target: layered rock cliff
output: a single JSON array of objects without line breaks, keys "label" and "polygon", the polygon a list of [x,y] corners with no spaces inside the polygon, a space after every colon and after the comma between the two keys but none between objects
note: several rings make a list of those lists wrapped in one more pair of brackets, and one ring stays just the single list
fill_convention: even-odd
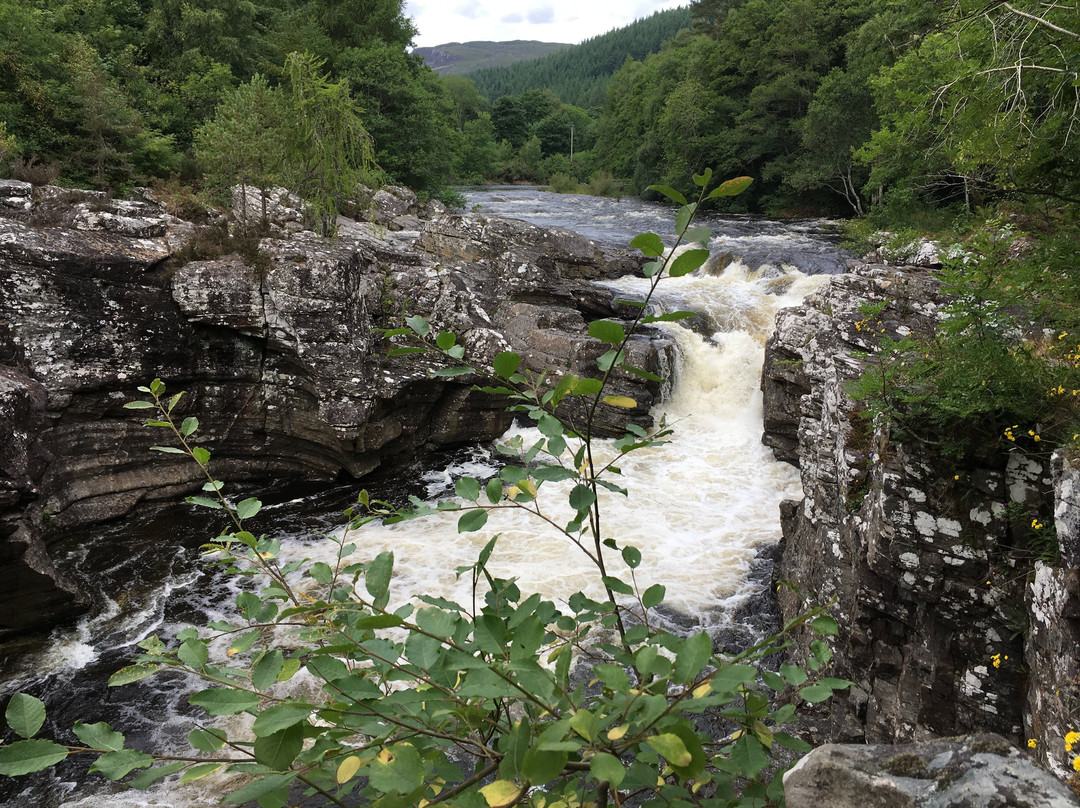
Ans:
[{"label": "layered rock cliff", "polygon": [[[423,452],[497,436],[509,426],[503,399],[472,390],[473,378],[438,379],[427,372],[438,361],[393,359],[378,329],[397,327],[405,316],[421,314],[436,328],[455,331],[469,348],[466,358],[481,367],[502,349],[518,350],[530,370],[573,369],[589,375],[605,346],[585,334],[587,319],[619,316],[610,294],[581,279],[620,274],[639,265],[629,256],[607,255],[582,236],[478,216],[454,216],[419,208],[406,191],[393,191],[375,223],[340,219],[338,239],[329,242],[303,229],[303,215],[286,193],[237,197],[239,221],[266,212],[270,230],[260,238],[245,237],[223,221],[202,229],[171,215],[149,195],[135,201],[6,181],[0,184],[0,637],[50,624],[81,609],[81,596],[51,567],[47,546],[66,530],[123,515],[147,503],[174,499],[199,485],[191,465],[147,453],[149,435],[123,404],[138,396],[134,388],[160,376],[172,391],[186,390],[183,414],[197,416],[220,479],[363,477],[392,470]],[[656,332],[634,341],[632,362],[664,374],[674,348]],[[628,375],[617,380],[619,391],[636,399],[641,420],[659,391],[658,385]],[[608,407],[600,429],[618,429],[620,412]],[[407,229],[436,214],[420,231]]]},{"label": "layered rock cliff", "polygon": [[[849,386],[867,367],[875,367],[882,340],[933,329],[942,303],[936,280],[926,269],[864,265],[831,281],[801,306],[781,312],[767,350],[762,384],[765,400],[765,441],[779,457],[800,465],[804,498],[782,508],[784,550],[778,578],[794,586],[781,586],[780,601],[786,619],[809,606],[834,600],[841,633],[833,642],[833,674],[856,682],[845,696],[834,699],[819,723],[819,740],[901,743],[972,732],[995,731],[1019,744],[1034,738],[1036,756],[1062,778],[1073,774],[1062,738],[1080,723],[1080,592],[1077,584],[1080,559],[1080,462],[1061,451],[1052,458],[1016,451],[946,459],[940,445],[948,436],[889,431],[861,415]],[[1042,561],[1030,524],[1033,514],[1047,516],[1055,507],[1062,562],[1052,566]],[[809,638],[802,638],[795,655],[807,656]]]}]

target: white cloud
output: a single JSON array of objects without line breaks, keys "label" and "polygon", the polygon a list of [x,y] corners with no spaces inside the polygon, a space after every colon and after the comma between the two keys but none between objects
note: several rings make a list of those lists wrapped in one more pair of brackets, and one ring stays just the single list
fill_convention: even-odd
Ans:
[{"label": "white cloud", "polygon": [[424,0],[407,0],[405,14],[413,18],[419,31],[415,43],[420,46],[432,46],[446,43],[482,40],[497,41],[528,39],[576,43],[628,24],[655,11],[685,5],[686,0],[608,0],[541,0],[543,4],[524,9],[508,10],[505,0],[465,0],[455,3]]}]

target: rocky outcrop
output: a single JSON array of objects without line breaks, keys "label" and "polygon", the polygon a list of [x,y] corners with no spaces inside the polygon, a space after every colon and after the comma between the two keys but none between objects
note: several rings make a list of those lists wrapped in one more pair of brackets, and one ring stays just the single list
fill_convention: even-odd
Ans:
[{"label": "rocky outcrop", "polygon": [[[939,446],[947,437],[887,428],[881,417],[869,421],[852,398],[850,384],[869,368],[864,384],[879,385],[888,397],[888,357],[875,356],[883,340],[932,329],[942,302],[934,278],[924,270],[866,265],[832,280],[800,307],[781,312],[767,350],[763,381],[767,442],[780,457],[799,463],[805,499],[782,507],[784,554],[778,577],[796,585],[779,596],[786,620],[810,605],[833,601],[841,634],[829,642],[835,653],[832,672],[856,683],[844,697],[834,699],[821,717],[819,740],[908,742],[969,732],[996,731],[1018,744],[1035,737],[1039,759],[1051,762],[1057,773],[1065,776],[1063,734],[1080,720],[1075,684],[1077,652],[1076,559],[1067,548],[1058,567],[1031,563],[1038,550],[1031,516],[1050,513],[1054,480],[1048,463],[1021,452],[947,458]],[[1062,524],[1077,524],[1080,511],[1072,511],[1078,479],[1071,460],[1057,460],[1058,522],[1063,549],[1074,546]],[[801,639],[796,656],[809,654],[808,639]]]},{"label": "rocky outcrop", "polygon": [[[240,219],[269,210],[269,235],[260,239],[230,233],[222,224],[203,232],[167,213],[150,199],[116,202],[98,193],[4,186],[0,218],[0,436],[11,436],[2,444],[0,594],[0,636],[28,628],[24,609],[11,608],[44,575],[50,582],[34,590],[65,614],[80,605],[65,583],[49,569],[44,544],[76,527],[122,515],[143,504],[172,499],[199,484],[190,465],[147,453],[151,437],[123,405],[138,395],[134,388],[159,375],[173,391],[186,390],[181,413],[199,418],[201,438],[214,453],[214,472],[223,479],[361,477],[394,469],[424,452],[496,436],[508,426],[504,399],[472,390],[475,377],[433,378],[428,372],[444,360],[389,357],[390,344],[378,330],[399,326],[405,316],[421,314],[438,330],[453,330],[467,349],[466,359],[481,367],[502,349],[520,350],[531,371],[595,373],[595,359],[606,347],[585,334],[587,320],[619,316],[609,292],[580,281],[637,266],[631,259],[613,260],[584,240],[495,219],[447,216],[428,223],[426,236],[342,217],[333,243],[304,230],[301,204],[284,193],[237,192]],[[656,335],[634,342],[631,360],[647,369],[666,370],[672,345]],[[618,391],[639,401],[638,413],[646,413],[659,385],[629,376],[617,379]],[[627,418],[609,407],[601,427],[615,431]]]},{"label": "rocky outcrop", "polygon": [[787,808],[974,808],[996,806],[1012,808],[1075,808],[1080,802],[1066,787],[1025,757],[1001,735],[985,734],[906,745],[824,745],[812,751],[783,777]]}]

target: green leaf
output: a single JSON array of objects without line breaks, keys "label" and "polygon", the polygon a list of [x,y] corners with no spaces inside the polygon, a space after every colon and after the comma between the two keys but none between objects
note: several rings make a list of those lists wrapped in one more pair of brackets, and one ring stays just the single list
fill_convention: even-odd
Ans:
[{"label": "green leaf", "polygon": [[579,513],[588,510],[596,500],[595,495],[587,485],[579,484],[574,486],[569,495],[569,503],[572,508]]},{"label": "green leaf", "polygon": [[262,711],[257,717],[253,725],[252,730],[257,737],[269,736],[290,727],[307,721],[313,710],[312,705],[294,702],[274,705]]},{"label": "green leaf", "polygon": [[86,746],[96,749],[108,751],[118,751],[124,749],[124,735],[114,730],[106,723],[102,722],[87,725],[78,720],[73,727],[73,732]]},{"label": "green leaf", "polygon": [[471,502],[475,502],[480,498],[481,486],[477,479],[469,477],[463,477],[458,480],[455,485],[455,493],[463,499]]},{"label": "green leaf", "polygon": [[547,438],[555,438],[563,434],[563,424],[558,418],[548,413],[543,413],[540,417],[537,423],[539,431]]},{"label": "green leaf", "polygon": [[201,751],[211,753],[220,750],[225,744],[225,740],[213,731],[201,729],[196,729],[188,734],[188,741],[192,746]]},{"label": "green leaf", "polygon": [[278,771],[287,770],[293,761],[303,748],[304,728],[299,725],[293,725],[268,735],[257,737],[254,745],[253,752],[256,760],[271,769]]},{"label": "green leaf", "polygon": [[677,204],[682,205],[686,205],[686,199],[679,191],[664,185],[651,185],[648,189],[662,194],[670,199]]},{"label": "green leaf", "polygon": [[546,751],[536,747],[531,747],[526,753],[522,762],[522,772],[532,785],[537,786],[550,782],[559,776],[562,772],[568,759],[568,751]]},{"label": "green leaf", "polygon": [[124,404],[124,408],[131,409],[151,409],[155,407],[154,402],[138,400],[140,401],[135,401]]},{"label": "green leaf", "polygon": [[604,342],[616,346],[620,345],[626,337],[625,330],[620,324],[606,320],[598,320],[590,323],[588,329],[588,335]]},{"label": "green leaf", "polygon": [[17,776],[43,770],[65,759],[69,753],[66,748],[48,740],[36,739],[18,741],[12,744],[0,747],[0,775]]},{"label": "green leaf", "polygon": [[827,636],[835,636],[839,634],[839,629],[837,621],[833,617],[826,615],[822,615],[811,621],[811,627],[816,634]]},{"label": "green leaf", "polygon": [[693,175],[693,182],[699,187],[703,188],[707,186],[711,180],[713,173],[711,168],[706,168],[701,175]]},{"label": "green leaf", "polygon": [[371,785],[379,791],[406,794],[420,786],[424,778],[424,766],[419,754],[410,743],[397,743],[392,746],[384,748],[370,765],[368,771]]},{"label": "green leaf", "polygon": [[457,528],[458,533],[474,532],[481,529],[486,523],[488,519],[488,514],[485,510],[479,509],[467,511],[459,518]]},{"label": "green leaf", "polygon": [[416,315],[405,319],[405,323],[418,335],[422,337],[427,336],[430,332],[430,326],[424,318],[418,315]]},{"label": "green leaf", "polygon": [[262,502],[256,498],[248,498],[236,504],[236,514],[239,519],[244,520],[254,517],[262,509]]},{"label": "green leaf", "polygon": [[181,662],[188,666],[197,670],[202,668],[209,661],[209,655],[207,646],[205,642],[197,639],[189,639],[182,643],[178,650],[178,656]]},{"label": "green leaf", "polygon": [[221,510],[223,507],[220,502],[205,497],[197,496],[190,496],[185,498],[185,503],[216,510]]},{"label": "green leaf", "polygon": [[609,350],[596,359],[596,363],[599,369],[604,372],[608,371],[617,364],[621,364],[625,359],[625,352],[621,351]]},{"label": "green leaf", "polygon": [[203,763],[191,767],[181,778],[181,784],[185,784],[196,781],[213,773],[221,769],[226,764],[222,763]]},{"label": "green leaf", "polygon": [[775,743],[783,747],[799,753],[807,753],[813,749],[812,745],[803,740],[784,732],[775,732],[773,738]]},{"label": "green leaf", "polygon": [[793,686],[798,687],[807,681],[807,675],[803,669],[795,665],[788,663],[783,663],[780,667],[780,673],[787,682]]},{"label": "green leaf", "polygon": [[798,691],[799,695],[806,701],[810,703],[819,703],[827,700],[833,696],[833,690],[830,686],[817,684],[805,687]]},{"label": "green leaf", "polygon": [[[208,450],[202,447],[194,447],[192,450],[192,456],[200,465],[204,466],[210,461],[211,454]],[[221,484],[219,484],[219,491],[221,487]],[[203,490],[207,490],[205,486]]]},{"label": "green leaf", "polygon": [[780,692],[786,689],[786,684],[782,677],[772,671],[764,670],[761,671],[762,680],[766,686],[775,691]]},{"label": "green leaf", "polygon": [[708,633],[703,631],[686,638],[682,646],[677,653],[673,675],[674,680],[680,682],[690,682],[702,671],[712,656],[712,640]]},{"label": "green leaf", "polygon": [[560,481],[579,478],[577,472],[571,469],[560,466],[544,466],[534,470],[532,474],[533,478],[539,481],[550,482]]},{"label": "green leaf", "polygon": [[676,233],[680,236],[684,234],[696,211],[697,203],[690,203],[680,208],[676,215]]},{"label": "green leaf", "polygon": [[199,423],[198,419],[194,417],[189,417],[184,419],[181,426],[181,433],[185,438],[191,435],[198,429]]},{"label": "green leaf", "polygon": [[35,697],[21,692],[13,694],[5,711],[5,716],[9,727],[22,738],[31,739],[43,726],[46,716],[46,709],[43,702]]},{"label": "green leaf", "polygon": [[633,546],[628,545],[622,548],[621,554],[624,561],[630,569],[635,569],[640,565],[642,557],[640,550]]},{"label": "green leaf", "polygon": [[726,181],[712,191],[709,195],[710,199],[714,198],[732,196],[740,194],[744,191],[753,183],[752,177],[744,176],[735,178]]},{"label": "green leaf", "polygon": [[595,714],[586,709],[579,709],[570,717],[570,727],[579,735],[591,744],[597,736],[599,724],[598,720]]},{"label": "green leaf", "polygon": [[441,378],[452,378],[471,374],[475,372],[473,368],[466,366],[453,366],[455,367],[442,368],[431,371],[431,376]]},{"label": "green leaf", "polygon": [[572,392],[574,395],[585,396],[592,396],[598,393],[603,389],[603,385],[600,380],[587,377],[581,379],[576,383]]},{"label": "green leaf", "polygon": [[762,744],[757,738],[750,734],[744,732],[735,742],[731,749],[730,758],[740,773],[748,777],[752,778],[768,764],[768,757]]},{"label": "green leaf", "polygon": [[488,499],[491,504],[498,504],[502,499],[503,491],[502,480],[497,476],[490,479],[485,486],[485,492]]},{"label": "green leaf", "polygon": [[123,749],[118,751],[112,751],[100,756],[90,768],[91,772],[99,772],[109,780],[118,780],[125,776],[135,769],[147,768],[155,762],[151,755],[134,749]]},{"label": "green leaf", "polygon": [[[144,790],[160,780],[168,776],[176,773],[184,769],[189,764],[183,761],[178,761],[172,763],[143,771],[128,781],[128,785],[133,788],[140,790]],[[218,768],[225,764],[215,764]]]},{"label": "green leaf", "polygon": [[688,229],[684,235],[684,241],[692,243],[699,243],[707,246],[712,236],[712,231],[710,227],[706,226],[702,226]]},{"label": "green leaf", "polygon": [[609,782],[613,788],[617,788],[623,780],[626,774],[625,768],[619,759],[613,755],[605,752],[599,752],[594,755],[590,761],[590,772],[597,780]]},{"label": "green leaf", "polygon": [[284,655],[280,650],[274,649],[263,655],[254,666],[252,670],[252,684],[257,690],[264,691],[275,683],[284,665]]},{"label": "green leaf", "polygon": [[416,623],[424,631],[436,636],[445,638],[452,636],[458,621],[458,617],[452,613],[439,608],[428,607],[418,610],[416,617]]},{"label": "green leaf", "polygon": [[443,351],[447,351],[455,345],[456,341],[456,335],[451,332],[444,331],[439,333],[436,339],[436,344],[439,349]]},{"label": "green leaf", "polygon": [[390,550],[378,554],[374,560],[368,565],[365,575],[365,586],[367,591],[377,602],[381,603],[387,600],[389,596],[389,588],[393,573],[394,555]]},{"label": "green leaf", "polygon": [[664,263],[660,261],[652,261],[643,265],[642,270],[643,276],[647,278],[652,278],[663,268]]},{"label": "green leaf", "polygon": [[287,774],[278,774],[266,776],[249,783],[224,798],[224,802],[232,804],[242,804],[250,802],[287,788],[288,784],[298,776],[301,772],[295,771]]},{"label": "green leaf", "polygon": [[685,767],[690,765],[693,759],[691,754],[687,749],[683,741],[678,735],[671,733],[663,733],[646,738],[645,743],[663,757],[674,766]]},{"label": "green leaf", "polygon": [[635,236],[630,242],[630,246],[639,250],[647,257],[653,258],[663,255],[665,247],[662,240],[656,233],[648,232]]},{"label": "green leaf", "polygon": [[683,252],[674,259],[669,268],[669,277],[680,277],[689,274],[702,266],[709,256],[709,251],[704,249],[690,249]]},{"label": "green leaf", "polygon": [[651,608],[661,603],[666,595],[666,588],[660,584],[654,584],[646,589],[642,596],[642,603],[645,608]]},{"label": "green leaf", "polygon": [[202,707],[209,715],[231,715],[257,708],[259,701],[259,696],[255,693],[227,688],[211,688],[191,695],[188,700],[190,704]]},{"label": "green leaf", "polygon": [[616,593],[629,595],[633,593],[633,589],[630,585],[615,577],[611,576],[602,576],[602,581],[607,588]]},{"label": "green leaf", "polygon": [[700,316],[698,313],[690,311],[676,311],[654,316],[647,316],[642,319],[643,323],[648,324],[658,322],[673,322]]},{"label": "green leaf", "polygon": [[519,354],[509,351],[505,351],[498,354],[493,361],[493,369],[495,374],[501,378],[508,379],[517,371],[521,363],[521,358]]},{"label": "green leaf", "polygon": [[151,451],[156,451],[171,454],[187,454],[184,450],[175,447],[161,446],[153,446],[149,447]]},{"label": "green leaf", "polygon": [[161,669],[162,665],[152,664],[138,664],[125,667],[119,670],[110,677],[108,681],[108,686],[113,687],[128,684],[146,678]]},{"label": "green leaf", "polygon": [[598,679],[614,692],[619,693],[628,693],[630,685],[629,679],[625,671],[618,665],[604,663],[595,666],[594,673]]}]

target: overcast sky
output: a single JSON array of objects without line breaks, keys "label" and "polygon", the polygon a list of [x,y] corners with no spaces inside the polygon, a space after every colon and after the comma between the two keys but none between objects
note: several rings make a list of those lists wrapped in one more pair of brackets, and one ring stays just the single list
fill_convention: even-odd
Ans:
[{"label": "overcast sky", "polygon": [[688,0],[526,0],[522,2],[508,2],[504,0],[407,0],[404,13],[412,18],[419,31],[414,44],[421,47],[457,42],[476,41],[532,40],[576,44],[583,40],[626,25],[659,10],[687,5]]}]

